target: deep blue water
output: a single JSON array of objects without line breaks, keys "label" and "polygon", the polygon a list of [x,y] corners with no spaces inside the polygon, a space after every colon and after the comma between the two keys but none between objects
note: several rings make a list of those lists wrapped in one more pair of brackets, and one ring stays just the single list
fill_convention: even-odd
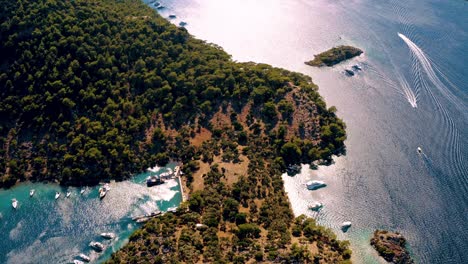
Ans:
[{"label": "deep blue water", "polygon": [[[87,188],[84,194],[80,195],[80,188],[63,188],[55,184],[25,183],[8,190],[0,190],[0,232],[1,236],[0,245],[0,263],[71,263],[75,256],[82,253],[92,257],[92,263],[98,263],[104,261],[115,251],[127,242],[130,235],[139,225],[131,220],[132,217],[152,212],[156,210],[166,211],[170,207],[178,206],[182,199],[177,180],[170,180],[162,185],[146,188],[145,180],[149,172],[137,175],[131,180],[123,182],[112,182],[110,191],[101,201],[98,197],[98,187]],[[90,249],[88,245],[92,241],[100,241],[107,247],[103,253],[97,253]],[[99,234],[105,232],[114,232],[117,236],[114,240],[108,240],[102,239]],[[11,205],[11,201],[14,197],[19,201],[19,206],[15,211]],[[53,199],[56,191],[61,192],[61,197],[57,200]],[[29,189],[36,189],[34,197],[29,197]],[[65,194],[68,189],[72,193],[69,198],[65,198]],[[171,163],[168,167],[175,167]]]},{"label": "deep blue water", "polygon": [[[468,2],[460,0],[411,0],[405,1],[357,0],[161,0],[167,8],[159,11],[163,16],[176,15],[175,24],[185,20],[189,32],[195,36],[221,46],[237,60],[261,62],[311,75],[328,104],[338,107],[338,114],[348,125],[347,155],[336,158],[334,165],[313,170],[303,169],[303,173],[295,177],[283,177],[295,214],[305,213],[318,219],[320,223],[334,229],[341,239],[350,239],[353,250],[353,261],[357,263],[377,263],[382,261],[367,242],[375,228],[385,228],[401,232],[407,238],[415,259],[420,263],[466,263],[468,259],[468,209]],[[340,44],[350,44],[364,49],[365,53],[360,57],[331,68],[313,68],[303,64],[315,54]],[[303,183],[310,179],[321,179],[328,183],[328,187],[312,192],[305,190]],[[351,78],[344,76],[343,70],[358,62],[364,70]],[[317,214],[307,210],[307,204],[319,200],[325,207]],[[345,235],[338,229],[342,221],[353,221],[353,226]],[[417,147],[422,147],[423,154],[417,154]]]}]

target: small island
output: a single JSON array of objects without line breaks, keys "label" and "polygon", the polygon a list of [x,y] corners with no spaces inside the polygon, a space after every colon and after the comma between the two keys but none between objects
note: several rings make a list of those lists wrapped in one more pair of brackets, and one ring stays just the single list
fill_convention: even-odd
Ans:
[{"label": "small island", "polygon": [[376,230],[373,236],[370,241],[370,243],[387,262],[392,263],[410,264],[414,263],[414,262],[406,248],[406,239],[402,235],[397,232],[395,233],[384,230]]},{"label": "small island", "polygon": [[326,66],[330,67],[339,63],[345,60],[361,55],[363,52],[361,49],[350,46],[338,46],[316,55],[313,60],[304,63],[311,66],[316,66],[318,67],[326,65]]}]

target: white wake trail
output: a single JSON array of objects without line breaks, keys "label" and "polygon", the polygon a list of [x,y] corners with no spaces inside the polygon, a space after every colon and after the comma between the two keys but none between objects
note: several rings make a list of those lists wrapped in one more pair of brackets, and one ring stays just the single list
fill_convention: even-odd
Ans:
[{"label": "white wake trail", "polygon": [[416,57],[419,61],[425,72],[428,78],[441,93],[449,100],[454,104],[458,106],[461,110],[465,110],[465,106],[461,103],[459,101],[456,96],[452,94],[450,90],[445,85],[438,77],[434,70],[430,61],[423,51],[413,42],[408,38],[404,35],[398,32],[398,36],[405,42]]}]

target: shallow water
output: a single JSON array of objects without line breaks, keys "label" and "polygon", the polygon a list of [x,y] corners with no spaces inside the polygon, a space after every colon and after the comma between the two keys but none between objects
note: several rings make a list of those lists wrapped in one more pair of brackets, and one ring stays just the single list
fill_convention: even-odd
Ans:
[{"label": "shallow water", "polygon": [[[127,242],[129,236],[140,225],[130,220],[134,216],[145,214],[158,210],[165,211],[171,207],[178,206],[182,199],[177,180],[171,180],[161,185],[149,188],[146,187],[145,179],[151,174],[147,172],[137,175],[129,181],[110,183],[111,189],[101,201],[98,196],[99,186],[89,188],[80,196],[80,188],[63,188],[55,184],[25,183],[8,190],[0,190],[0,233],[3,237],[0,241],[0,263],[71,263],[75,256],[82,253],[92,257],[92,263],[98,263],[104,261],[114,252]],[[88,245],[92,241],[99,241],[107,247],[103,253],[97,253],[90,249]],[[112,232],[116,234],[116,238],[112,240],[105,240],[98,235],[103,232]],[[20,204],[16,210],[12,208],[11,201],[15,197]],[[54,197],[57,190],[62,193],[56,201]],[[34,197],[29,197],[30,189],[35,189]],[[71,196],[66,199],[65,194],[67,190],[71,192]],[[169,164],[167,168],[173,168],[176,164]],[[163,168],[156,173],[161,173],[167,170]]]},{"label": "shallow water", "polygon": [[[222,46],[235,60],[262,62],[311,75],[329,106],[336,105],[339,115],[348,125],[347,156],[335,158],[335,165],[320,168],[315,171],[304,168],[302,174],[295,177],[284,176],[285,184],[296,214],[306,213],[317,218],[321,224],[333,228],[342,239],[350,239],[353,250],[353,261],[357,263],[377,263],[381,261],[367,243],[375,228],[385,228],[398,231],[407,237],[415,258],[420,263],[465,263],[468,258],[468,232],[465,224],[468,220],[468,95],[468,5],[466,1],[412,0],[407,1],[349,0],[237,0],[161,0],[167,8],[159,11],[163,16],[176,15],[175,24],[185,20],[189,32],[197,37]],[[364,49],[365,53],[360,57],[331,68],[315,68],[304,65],[304,61],[312,59],[313,55],[339,44],[350,44]],[[313,192],[305,190],[304,184],[309,178],[325,180],[329,186]],[[353,77],[344,77],[343,70],[357,63],[364,69]],[[307,204],[320,200],[325,206],[318,214],[307,210]],[[342,221],[352,221],[354,226],[345,234],[338,229]],[[418,145],[423,149],[422,155],[416,152]]]}]

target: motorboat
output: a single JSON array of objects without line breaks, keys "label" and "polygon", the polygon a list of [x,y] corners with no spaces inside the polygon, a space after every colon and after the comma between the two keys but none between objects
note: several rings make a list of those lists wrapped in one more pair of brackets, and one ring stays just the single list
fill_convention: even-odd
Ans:
[{"label": "motorboat", "polygon": [[357,65],[353,65],[352,68],[353,69],[357,71],[361,71],[362,69],[359,65],[355,64]]},{"label": "motorboat", "polygon": [[91,261],[91,258],[88,256],[84,254],[79,254],[78,256],[82,261],[89,262]]},{"label": "motorboat", "polygon": [[99,252],[104,250],[104,245],[98,242],[97,242],[94,241],[90,242],[89,246],[95,250]]},{"label": "motorboat", "polygon": [[80,195],[83,195],[85,191],[85,189],[81,189],[80,191]]},{"label": "motorboat", "polygon": [[417,147],[417,151],[418,153],[422,153],[422,148],[421,147]]},{"label": "motorboat", "polygon": [[345,74],[348,76],[354,76],[355,74],[352,70],[346,69],[345,70]]},{"label": "motorboat", "polygon": [[71,196],[71,192],[67,192],[66,194],[66,198],[69,198]]},{"label": "motorboat", "polygon": [[179,26],[183,27],[187,25],[187,22],[181,21],[179,24]]},{"label": "motorboat", "polygon": [[17,209],[18,205],[18,201],[16,199],[12,199],[12,207],[15,209]]},{"label": "motorboat", "polygon": [[74,259],[73,262],[75,264],[84,264],[84,262],[80,260]]},{"label": "motorboat", "polygon": [[55,197],[55,199],[58,199],[60,196],[61,195],[60,192],[56,192]]},{"label": "motorboat", "polygon": [[309,207],[310,210],[316,211],[320,210],[323,206],[323,204],[319,202],[316,202],[311,205]]},{"label": "motorboat", "polygon": [[170,15],[169,16],[170,19],[175,19],[176,17],[177,16],[172,14]]},{"label": "motorboat", "polygon": [[29,193],[30,197],[31,197],[35,194],[35,190],[33,189],[31,189]]},{"label": "motorboat", "polygon": [[160,10],[165,8],[166,7],[160,4],[157,5],[157,7],[155,3],[156,9]]},{"label": "motorboat", "polygon": [[345,232],[351,227],[352,223],[348,221],[346,221],[342,223],[341,226],[342,231]]},{"label": "motorboat", "polygon": [[167,209],[167,212],[176,213],[177,211],[177,207],[171,207]]},{"label": "motorboat", "polygon": [[307,189],[311,190],[315,190],[326,186],[325,182],[321,181],[317,181],[315,180],[313,181],[309,181],[306,183]]},{"label": "motorboat", "polygon": [[115,238],[115,234],[113,233],[101,233],[100,236],[107,239],[111,239]]}]

